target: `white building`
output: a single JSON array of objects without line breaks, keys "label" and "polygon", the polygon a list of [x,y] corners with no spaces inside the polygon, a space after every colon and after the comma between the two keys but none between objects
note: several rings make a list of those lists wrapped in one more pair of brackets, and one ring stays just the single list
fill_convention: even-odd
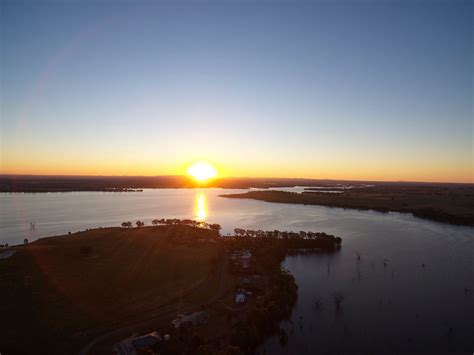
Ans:
[{"label": "white building", "polygon": [[243,304],[245,302],[246,296],[244,293],[238,293],[235,298],[235,303],[239,304]]}]

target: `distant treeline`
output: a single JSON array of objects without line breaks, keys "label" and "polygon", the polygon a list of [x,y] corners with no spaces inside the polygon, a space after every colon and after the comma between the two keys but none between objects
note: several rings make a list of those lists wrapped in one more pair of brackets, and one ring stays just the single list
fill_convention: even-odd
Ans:
[{"label": "distant treeline", "polygon": [[445,183],[441,184],[429,183],[393,182],[355,181],[287,178],[219,178],[211,180],[204,185],[198,185],[192,178],[185,176],[154,176],[150,177],[138,176],[45,176],[23,175],[0,175],[0,192],[59,192],[82,191],[126,191],[130,189],[159,188],[191,188],[199,186],[227,188],[264,188],[298,186],[323,186],[332,187],[338,184],[342,185],[363,186],[368,184],[372,185],[385,186],[397,185],[402,186],[460,186],[464,184],[453,184]]},{"label": "distant treeline", "polygon": [[474,185],[465,185],[451,186],[384,186],[364,187],[345,190],[339,193],[326,193],[314,190],[307,190],[302,193],[298,193],[279,191],[250,191],[246,193],[221,195],[228,198],[245,198],[277,203],[286,203],[308,205],[318,205],[330,207],[345,208],[363,210],[372,210],[380,212],[389,212],[410,213],[417,217],[445,223],[460,225],[474,225]]}]

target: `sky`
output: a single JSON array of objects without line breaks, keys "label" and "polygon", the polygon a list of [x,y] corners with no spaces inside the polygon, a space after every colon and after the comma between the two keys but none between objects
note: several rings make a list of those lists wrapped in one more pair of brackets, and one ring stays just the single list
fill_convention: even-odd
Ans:
[{"label": "sky", "polygon": [[473,182],[473,1],[438,1],[220,1],[165,2],[153,1],[17,1],[1,0],[0,113],[0,174],[117,175],[181,175],[193,161],[208,161],[216,165],[221,176],[330,178],[341,179]]}]

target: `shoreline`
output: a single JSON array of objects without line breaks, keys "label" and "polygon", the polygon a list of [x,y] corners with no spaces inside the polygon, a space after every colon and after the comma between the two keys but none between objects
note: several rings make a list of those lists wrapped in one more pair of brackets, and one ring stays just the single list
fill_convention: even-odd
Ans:
[{"label": "shoreline", "polygon": [[387,213],[392,212],[410,214],[415,217],[445,224],[474,227],[474,214],[467,215],[461,214],[452,214],[442,205],[432,203],[422,207],[396,206],[390,204],[392,200],[380,202],[374,199],[368,199],[361,201],[358,197],[344,193],[331,194],[316,192],[305,192],[300,194],[291,192],[277,191],[251,191],[241,194],[224,194],[219,196],[225,198],[250,199],[273,203],[281,203],[307,205],[321,206],[333,208],[351,209],[363,211],[373,211],[381,213]]}]

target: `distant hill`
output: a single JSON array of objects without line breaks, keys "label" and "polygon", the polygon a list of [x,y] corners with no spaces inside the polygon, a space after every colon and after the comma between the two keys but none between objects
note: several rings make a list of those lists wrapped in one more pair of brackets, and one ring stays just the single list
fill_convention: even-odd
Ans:
[{"label": "distant hill", "polygon": [[26,175],[0,175],[0,192],[57,192],[80,191],[119,191],[127,189],[160,188],[189,188],[200,187],[241,188],[263,188],[297,186],[332,186],[336,184],[353,185],[363,185],[368,184],[381,186],[394,185],[407,186],[411,185],[422,186],[456,186],[461,185],[472,186],[472,184],[407,182],[389,182],[361,181],[318,179],[294,178],[233,178],[229,177],[213,179],[204,185],[199,185],[191,178],[183,175],[169,176],[66,176]]}]

